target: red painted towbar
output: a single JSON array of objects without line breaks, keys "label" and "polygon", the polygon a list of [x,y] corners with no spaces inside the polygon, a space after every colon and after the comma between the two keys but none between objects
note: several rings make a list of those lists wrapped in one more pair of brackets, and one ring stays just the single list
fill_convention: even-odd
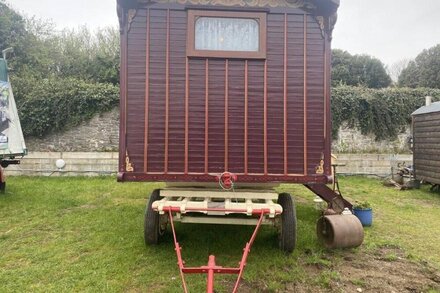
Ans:
[{"label": "red painted towbar", "polygon": [[[181,252],[182,249],[177,240],[173,219],[173,212],[180,212],[180,208],[168,206],[169,207],[163,207],[163,211],[168,212],[170,222],[174,240],[175,249],[183,287],[185,293],[189,292],[188,291],[184,275],[187,274],[207,274],[207,293],[214,293],[214,274],[237,274],[238,276],[234,287],[233,292],[237,292],[239,285],[251,247],[255,239],[265,215],[270,214],[270,209],[262,209],[254,210],[252,214],[255,215],[259,215],[259,219],[250,240],[246,244],[243,250],[243,255],[239,263],[239,267],[233,268],[219,266],[216,264],[214,255],[210,255],[206,266],[196,267],[185,267]],[[214,209],[206,209],[202,211],[216,211],[233,212],[233,210],[221,209],[216,208]]]}]

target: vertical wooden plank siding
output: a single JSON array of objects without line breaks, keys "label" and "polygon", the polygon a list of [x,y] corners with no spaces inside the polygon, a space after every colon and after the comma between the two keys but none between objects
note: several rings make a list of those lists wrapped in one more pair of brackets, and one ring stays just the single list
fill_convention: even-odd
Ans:
[{"label": "vertical wooden plank siding", "polygon": [[120,87],[121,96],[120,109],[120,132],[122,135],[120,136],[119,145],[120,152],[119,159],[119,172],[124,172],[126,167],[125,160],[126,149],[127,131],[127,119],[126,115],[127,103],[127,47],[127,40],[128,36],[127,25],[123,29],[123,33],[120,40],[121,54],[120,61],[122,65],[120,74],[121,78]]},{"label": "vertical wooden plank siding", "polygon": [[288,14],[287,25],[288,36],[287,41],[287,71],[288,75],[287,82],[287,116],[288,158],[288,166],[289,174],[304,174],[303,166],[304,154],[304,124],[304,63],[303,59],[304,55],[304,38],[303,34],[304,26],[303,14]]},{"label": "vertical wooden plank siding", "polygon": [[[327,83],[328,85],[327,78],[327,73],[326,66],[328,61],[327,50],[327,43],[325,40],[324,45],[324,55],[323,70],[324,78],[323,97],[324,109],[326,109],[327,105]],[[327,137],[327,127],[326,129],[327,121],[327,115],[326,111],[324,111],[323,120],[323,125],[324,125],[323,129],[323,133],[324,141]]]},{"label": "vertical wooden plank siding", "polygon": [[184,165],[184,173],[188,175],[188,151],[189,131],[189,80],[189,61],[187,56],[185,62],[185,144]]},{"label": "vertical wooden plank siding", "polygon": [[248,62],[248,81],[247,79],[248,103],[247,108],[248,114],[247,118],[248,130],[247,134],[248,152],[247,159],[248,157],[248,174],[264,174],[264,150],[265,146],[264,139],[264,75],[265,60],[259,60],[255,61],[253,60]]},{"label": "vertical wooden plank siding", "polygon": [[[208,137],[209,141],[209,148],[208,152],[209,156],[208,168],[210,173],[221,173],[225,171],[225,147],[226,143],[225,136],[225,120],[226,122],[225,113],[226,112],[225,105],[225,91],[226,87],[225,60],[219,59],[210,59],[209,64],[209,79],[208,83],[209,87],[209,103],[208,107],[209,113],[209,122],[208,129],[209,133]],[[195,68],[192,70],[201,70]]]},{"label": "vertical wooden plank siding", "polygon": [[287,93],[288,95],[287,88],[287,65],[288,61],[287,56],[287,42],[288,44],[287,35],[288,37],[287,29],[288,31],[287,22],[287,12],[284,15],[284,53],[283,84],[283,136],[283,140],[284,146],[283,144],[284,164],[284,175],[288,174],[288,151],[287,122]]},{"label": "vertical wooden plank siding", "polygon": [[330,71],[331,65],[331,50],[330,41],[325,37],[324,44],[325,48],[324,49],[324,54],[325,58],[323,71],[324,69],[324,131],[325,167],[325,173],[330,175],[331,171],[331,117],[330,100],[331,92],[330,85],[331,75]]},{"label": "vertical wooden plank siding", "polygon": [[205,152],[206,148],[205,143],[206,139],[205,134],[206,134],[205,125],[206,118],[205,117],[206,107],[205,103],[206,99],[206,90],[204,87],[206,83],[206,60],[200,59],[190,59],[189,62],[190,67],[189,74],[189,129],[188,133],[189,133],[188,147],[189,173],[204,173],[206,164],[205,159]]},{"label": "vertical wooden plank siding", "polygon": [[169,61],[169,123],[168,152],[168,173],[184,173],[185,123],[185,113],[184,108],[185,98],[185,68],[186,52],[180,48],[186,46],[186,26],[187,18],[186,11],[170,10]]},{"label": "vertical wooden plank siding", "polygon": [[268,175],[268,161],[267,156],[268,152],[267,141],[267,58],[264,62],[264,111],[263,109],[264,115],[264,127],[263,131],[264,135],[264,175]]},{"label": "vertical wooden plank siding", "polygon": [[283,12],[278,14],[269,14],[267,18],[267,82],[267,164],[268,174],[280,174],[284,175],[285,170],[284,165],[284,108],[284,59],[285,55],[284,48],[284,36],[285,18]]},{"label": "vertical wooden plank siding", "polygon": [[307,144],[308,148],[307,157],[308,174],[315,174],[318,166],[321,160],[326,158],[325,154],[324,124],[324,100],[323,96],[324,92],[324,64],[325,57],[324,44],[324,40],[320,26],[312,16],[308,15],[307,20],[307,81],[306,85],[308,90],[307,93]]},{"label": "vertical wooden plank siding", "polygon": [[244,174],[247,175],[248,173],[248,139],[249,141],[248,134],[248,60],[245,60],[245,74],[244,72],[245,82],[244,86],[245,92],[244,99],[245,99],[244,103],[245,103],[245,110],[244,118],[245,122],[244,129]]},{"label": "vertical wooden plank siding", "polygon": [[123,154],[124,160],[127,153],[128,153],[130,163],[134,170],[142,172],[144,163],[145,127],[145,89],[146,75],[145,71],[146,55],[146,20],[146,10],[139,11],[127,29],[126,66],[126,92],[127,98],[125,101],[125,117],[123,118],[126,122],[126,133],[124,133],[126,146]]},{"label": "vertical wooden plank siding", "polygon": [[167,17],[168,11],[165,9],[156,9],[150,8],[150,36],[149,77],[150,81],[149,90],[149,117],[148,160],[147,167],[150,173],[164,173],[165,156],[166,130],[166,119],[167,97],[166,99],[167,92],[166,88],[167,78],[166,70],[167,58],[167,54],[166,50],[167,44]]},{"label": "vertical wooden plank siding", "polygon": [[304,14],[304,30],[303,28],[304,36],[304,58],[303,56],[304,64],[304,99],[303,103],[304,123],[303,121],[304,129],[304,136],[303,140],[304,146],[304,159],[303,163],[304,169],[304,175],[307,175],[308,171],[308,159],[307,155],[308,151],[307,138],[307,117],[308,119],[307,110],[307,90],[308,92],[307,85],[307,14]]},{"label": "vertical wooden plank siding", "polygon": [[150,85],[149,76],[149,63],[150,51],[149,53],[150,45],[150,22],[149,24],[150,16],[150,9],[147,9],[146,26],[147,24],[146,37],[146,62],[145,67],[146,71],[145,94],[145,121],[144,126],[145,130],[144,151],[144,172],[147,173],[148,171],[147,167],[148,153],[148,139],[149,135],[148,131],[149,127],[148,123],[149,121],[149,83]]},{"label": "vertical wooden plank siding", "polygon": [[225,95],[224,93],[225,99],[225,127],[224,125],[225,131],[225,150],[224,169],[225,171],[229,171],[229,165],[228,167],[229,159],[229,154],[228,156],[229,148],[229,96],[229,59],[226,59],[225,62]]},{"label": "vertical wooden plank siding", "polygon": [[245,130],[245,109],[246,107],[245,102],[246,98],[245,87],[245,80],[246,62],[242,60],[234,60],[230,59],[228,67],[228,128],[228,171],[239,174],[243,174],[245,171]]},{"label": "vertical wooden plank siding", "polygon": [[205,160],[204,173],[207,174],[209,173],[209,59],[206,59],[205,62]]},{"label": "vertical wooden plank siding", "polygon": [[265,34],[267,41],[266,59],[187,57],[188,26],[187,11],[180,6],[153,4],[139,9],[121,40],[121,107],[120,171],[125,172],[125,149],[128,153],[136,174],[157,176],[154,180],[177,180],[190,181],[197,175],[209,177],[227,171],[252,178],[252,182],[266,182],[275,176],[281,181],[315,175],[315,168],[323,154],[325,159],[325,174],[330,173],[330,61],[330,40],[322,37],[322,31],[313,16],[296,9],[279,10],[275,9],[267,14],[267,28]]},{"label": "vertical wooden plank siding", "polygon": [[168,148],[169,140],[169,88],[169,66],[170,52],[169,54],[170,46],[170,11],[168,8],[167,12],[166,29],[166,50],[165,79],[166,79],[165,84],[165,138],[164,169],[164,173],[168,173],[168,158],[169,152]]}]

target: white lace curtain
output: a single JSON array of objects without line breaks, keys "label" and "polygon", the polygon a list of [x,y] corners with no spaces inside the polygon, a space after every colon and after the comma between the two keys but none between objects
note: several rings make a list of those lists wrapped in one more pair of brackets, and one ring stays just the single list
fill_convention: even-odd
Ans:
[{"label": "white lace curtain", "polygon": [[259,49],[259,25],[257,21],[253,19],[239,18],[200,17],[196,20],[195,29],[195,50],[209,50],[232,51],[240,51],[257,52]]}]

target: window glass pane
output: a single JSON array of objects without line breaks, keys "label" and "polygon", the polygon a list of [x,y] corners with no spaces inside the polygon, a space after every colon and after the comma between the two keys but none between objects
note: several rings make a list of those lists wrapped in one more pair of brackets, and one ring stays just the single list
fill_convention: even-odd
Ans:
[{"label": "window glass pane", "polygon": [[232,51],[241,51],[258,52],[259,48],[259,25],[257,21],[253,19],[239,18],[201,17],[196,20],[195,29],[195,50],[209,50]]}]

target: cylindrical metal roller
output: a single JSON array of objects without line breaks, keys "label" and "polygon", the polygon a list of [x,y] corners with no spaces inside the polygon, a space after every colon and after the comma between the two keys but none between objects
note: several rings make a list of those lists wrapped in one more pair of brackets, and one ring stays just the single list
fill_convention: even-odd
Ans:
[{"label": "cylindrical metal roller", "polygon": [[349,215],[345,215],[330,215],[324,216],[319,219],[317,223],[317,234],[319,239],[323,241],[324,245],[328,248],[344,248],[357,247],[361,245],[364,238],[364,234],[363,227],[361,223],[357,217],[351,214]]}]

